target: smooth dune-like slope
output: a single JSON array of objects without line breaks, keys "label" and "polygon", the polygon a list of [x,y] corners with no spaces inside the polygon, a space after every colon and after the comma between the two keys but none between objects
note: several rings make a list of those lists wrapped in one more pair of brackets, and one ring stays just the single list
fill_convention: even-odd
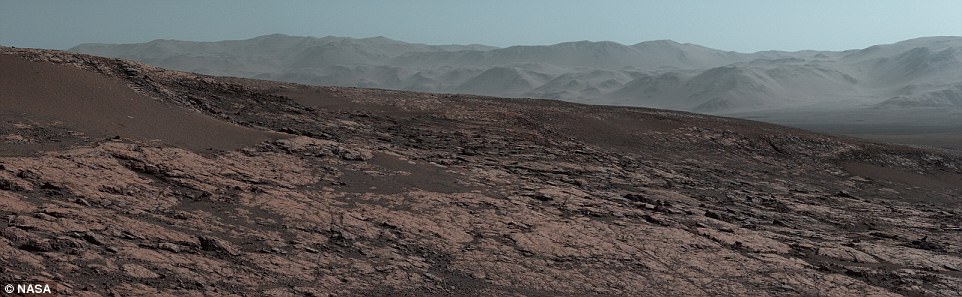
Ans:
[{"label": "smooth dune-like slope", "polygon": [[146,140],[157,140],[172,145],[198,150],[228,150],[250,145],[277,135],[231,124],[215,119],[203,114],[161,102],[137,93],[121,80],[69,66],[29,61],[9,55],[0,55],[0,112],[19,118],[26,124],[32,122],[50,124],[81,133],[87,137],[101,138],[118,136]]}]

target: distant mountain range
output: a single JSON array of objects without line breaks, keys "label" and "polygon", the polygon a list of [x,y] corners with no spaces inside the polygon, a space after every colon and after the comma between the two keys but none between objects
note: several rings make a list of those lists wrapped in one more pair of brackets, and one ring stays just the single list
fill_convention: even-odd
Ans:
[{"label": "distant mountain range", "polygon": [[929,37],[847,51],[771,51],[744,53],[718,50],[696,45],[664,40],[625,45],[613,42],[571,42],[540,46],[515,46],[502,48],[480,45],[430,45],[407,43],[380,37],[358,39],[339,37],[299,37],[275,34],[245,40],[206,42],[159,40],[138,44],[81,44],[69,50],[74,52],[136,60],[161,67],[207,74],[234,76],[321,85],[333,85],[516,97],[550,98],[585,103],[655,107],[718,114],[800,109],[812,110],[879,109],[926,107],[962,108],[962,37]]}]

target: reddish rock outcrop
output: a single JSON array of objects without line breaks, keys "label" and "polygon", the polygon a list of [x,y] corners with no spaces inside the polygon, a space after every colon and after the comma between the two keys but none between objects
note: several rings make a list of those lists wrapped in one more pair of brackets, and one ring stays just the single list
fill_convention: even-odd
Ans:
[{"label": "reddish rock outcrop", "polygon": [[[28,87],[73,90],[59,75],[78,73],[114,92],[103,93],[107,115],[91,114],[92,109],[56,110],[59,106],[6,105],[35,97],[0,92],[0,254],[3,282],[49,282],[57,294],[85,296],[128,295],[319,296],[612,296],[957,295],[962,287],[962,159],[952,155],[829,136],[754,122],[658,110],[577,105],[562,102],[308,86],[172,72],[124,61],[50,51],[1,48],[0,69],[7,69],[0,81],[4,91],[24,81],[7,76],[43,72]],[[166,113],[146,125],[127,113],[144,113],[158,107]],[[82,100],[56,91],[61,100]]]}]

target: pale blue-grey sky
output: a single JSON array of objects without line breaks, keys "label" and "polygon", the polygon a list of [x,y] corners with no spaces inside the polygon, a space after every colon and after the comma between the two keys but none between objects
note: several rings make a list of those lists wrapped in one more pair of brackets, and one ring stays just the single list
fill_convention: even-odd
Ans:
[{"label": "pale blue-grey sky", "polygon": [[80,43],[129,43],[163,39],[202,41],[241,39],[272,33],[307,36],[387,37],[403,41],[434,44],[463,44],[476,43],[498,46],[544,44],[581,40],[608,41],[630,44],[648,40],[669,39],[721,49],[748,52],[763,50],[835,50],[859,48],[925,36],[962,35],[962,0],[897,1],[885,0],[819,0],[797,1],[751,0],[665,0],[651,1],[629,0],[590,1],[580,0],[490,0],[478,1],[424,0],[266,1],[230,0],[207,1],[187,0],[146,1],[128,0],[53,1],[47,0],[0,0],[0,44],[9,46],[65,49]]}]

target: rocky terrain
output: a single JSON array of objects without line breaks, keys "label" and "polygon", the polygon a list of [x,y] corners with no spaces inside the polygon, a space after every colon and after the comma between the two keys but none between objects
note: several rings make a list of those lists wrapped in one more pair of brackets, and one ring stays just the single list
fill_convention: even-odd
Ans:
[{"label": "rocky terrain", "polygon": [[0,271],[5,283],[44,282],[60,295],[307,296],[962,296],[962,157],[948,153],[867,142],[743,120],[644,108],[589,106],[550,100],[526,100],[306,85],[234,78],[222,78],[165,70],[134,62],[54,51],[0,48]]}]

